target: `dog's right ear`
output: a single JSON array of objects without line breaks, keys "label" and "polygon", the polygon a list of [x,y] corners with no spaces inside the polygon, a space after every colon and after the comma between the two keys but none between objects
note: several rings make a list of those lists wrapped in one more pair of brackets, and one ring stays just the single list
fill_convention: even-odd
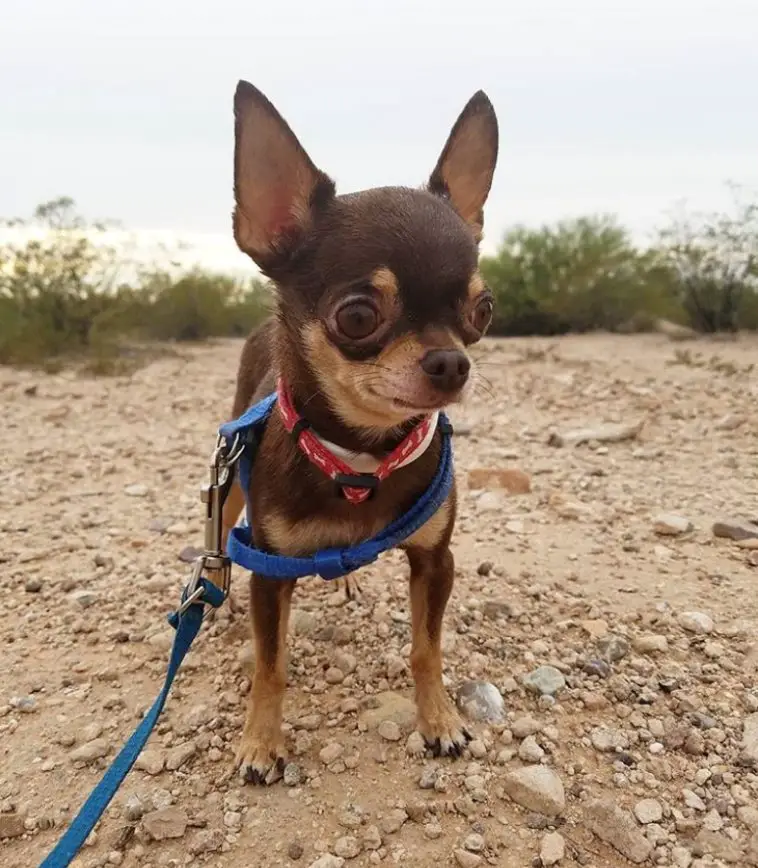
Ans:
[{"label": "dog's right ear", "polygon": [[315,166],[288,125],[270,102],[257,88],[245,81],[239,81],[234,100],[235,130],[234,186],[235,201],[234,222],[234,237],[240,249],[249,255],[264,271],[291,253],[312,219],[313,211],[334,196],[334,182]]}]

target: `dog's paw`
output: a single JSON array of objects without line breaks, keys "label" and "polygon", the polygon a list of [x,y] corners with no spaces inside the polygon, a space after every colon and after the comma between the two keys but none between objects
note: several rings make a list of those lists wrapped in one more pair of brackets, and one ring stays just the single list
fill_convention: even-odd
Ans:
[{"label": "dog's paw", "polygon": [[240,776],[244,782],[256,785],[270,785],[282,779],[286,761],[286,753],[281,738],[268,740],[259,738],[244,736],[237,753],[236,762]]},{"label": "dog's paw", "polygon": [[419,718],[418,730],[424,741],[426,748],[431,751],[434,757],[446,756],[455,759],[459,758],[468,744],[472,739],[472,735],[465,727],[462,720],[452,706],[448,705],[437,714],[426,718]]}]

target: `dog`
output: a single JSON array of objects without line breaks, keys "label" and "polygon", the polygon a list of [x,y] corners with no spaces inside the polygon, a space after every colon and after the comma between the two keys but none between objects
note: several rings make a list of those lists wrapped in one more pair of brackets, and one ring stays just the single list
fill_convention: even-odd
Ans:
[{"label": "dog", "polygon": [[[484,335],[493,315],[493,298],[477,268],[485,207],[498,155],[498,123],[492,103],[481,90],[469,100],[455,123],[424,188],[384,187],[338,196],[332,178],[316,167],[283,117],[257,87],[240,80],[235,93],[234,236],[238,247],[254,261],[274,287],[275,313],[247,338],[239,362],[233,418],[277,388],[280,396],[260,442],[249,499],[251,527],[255,546],[280,555],[305,556],[323,548],[356,544],[376,534],[418,500],[436,474],[442,437],[435,427],[438,411],[467,397],[475,378],[468,348]],[[454,562],[450,547],[456,512],[455,487],[432,518],[403,544],[409,563],[412,634],[411,668],[414,680],[418,730],[435,755],[460,756],[471,737],[443,685],[441,643],[443,616],[454,582]],[[295,582],[251,575],[249,595],[256,661],[245,724],[236,759],[242,778],[254,784],[270,784],[281,777],[286,755],[282,729],[282,704],[285,691],[287,624]],[[424,425],[413,454],[370,493],[339,487],[302,445],[305,425],[325,448],[358,473],[368,473]],[[246,505],[241,487],[234,484],[223,510],[225,540]]]}]

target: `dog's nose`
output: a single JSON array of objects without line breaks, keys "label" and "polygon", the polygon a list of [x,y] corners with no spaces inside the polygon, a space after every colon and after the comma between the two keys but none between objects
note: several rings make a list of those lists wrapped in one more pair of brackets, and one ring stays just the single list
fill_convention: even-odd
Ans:
[{"label": "dog's nose", "polygon": [[428,351],[421,360],[420,365],[433,385],[442,392],[453,392],[459,390],[467,381],[470,369],[470,361],[466,354],[456,349],[439,349]]}]

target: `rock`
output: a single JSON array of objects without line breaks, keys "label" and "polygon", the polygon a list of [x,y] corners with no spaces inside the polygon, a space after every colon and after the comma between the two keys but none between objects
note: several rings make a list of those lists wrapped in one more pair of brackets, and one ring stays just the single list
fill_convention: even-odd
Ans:
[{"label": "rock", "polygon": [[477,853],[483,852],[485,848],[485,839],[481,834],[473,833],[466,837],[463,843],[463,848],[467,851]]},{"label": "rock", "polygon": [[70,757],[73,762],[80,762],[89,763],[106,756],[110,750],[110,745],[104,738],[96,738],[71,751]]},{"label": "rock", "polygon": [[149,492],[149,489],[147,485],[140,483],[137,483],[126,486],[124,489],[124,493],[128,496],[138,498],[146,497]]},{"label": "rock", "polygon": [[163,754],[159,750],[151,749],[146,749],[138,757],[135,763],[135,768],[145,771],[148,774],[154,776],[159,774],[163,771],[165,764],[165,759]]},{"label": "rock", "polygon": [[409,732],[414,728],[416,720],[416,711],[415,704],[411,699],[392,691],[387,691],[374,696],[379,706],[367,710],[360,715],[359,723],[369,731],[376,730],[382,721],[393,721],[403,732]]},{"label": "rock", "polygon": [[681,516],[674,514],[660,514],[655,519],[653,523],[653,529],[656,534],[666,536],[677,536],[691,532],[694,528],[693,524],[687,519]]},{"label": "rock", "polygon": [[540,765],[534,765],[509,771],[503,778],[503,789],[510,799],[526,809],[552,817],[562,814],[565,808],[565,793],[561,779],[553,770],[546,766]]},{"label": "rock", "polygon": [[706,812],[706,806],[703,800],[693,791],[690,789],[686,788],[682,790],[682,795],[685,805],[700,812]]},{"label": "rock", "polygon": [[283,775],[283,782],[285,786],[291,787],[298,786],[302,781],[302,771],[299,765],[292,763],[287,763],[284,768]]},{"label": "rock", "polygon": [[424,738],[418,731],[414,731],[408,738],[406,744],[406,753],[410,756],[419,757],[423,757],[426,751],[426,746]]},{"label": "rock", "polygon": [[590,802],[584,809],[584,818],[587,826],[596,836],[613,847],[635,865],[646,861],[652,852],[652,845],[643,834],[629,813],[610,800],[598,799]]},{"label": "rock", "polygon": [[168,751],[166,758],[165,765],[168,770],[177,770],[182,766],[196,753],[197,749],[196,745],[192,742],[186,742],[175,747]]},{"label": "rock", "polygon": [[484,863],[482,857],[478,855],[462,849],[455,849],[453,853],[456,863],[461,868],[476,868]]},{"label": "rock", "polygon": [[78,606],[85,609],[93,605],[97,599],[97,595],[94,591],[88,590],[79,590],[71,592],[68,596],[69,601],[74,605]]},{"label": "rock", "polygon": [[490,682],[478,681],[466,681],[461,684],[456,695],[456,704],[460,711],[471,720],[480,722],[501,723],[505,721],[505,707],[502,697],[496,686]]},{"label": "rock", "polygon": [[193,855],[201,855],[207,853],[220,852],[225,842],[225,837],[224,832],[220,829],[203,829],[198,832],[188,846],[189,852]]},{"label": "rock", "polygon": [[142,822],[144,830],[151,839],[158,841],[169,839],[181,838],[185,833],[188,823],[188,818],[185,811],[176,807],[169,807],[154,811],[145,815]]},{"label": "rock", "polygon": [[135,822],[142,818],[145,812],[145,808],[141,800],[136,794],[132,794],[127,800],[125,804],[124,813],[126,819],[131,822]]},{"label": "rock", "polygon": [[513,736],[518,739],[522,739],[540,732],[542,728],[542,724],[533,717],[526,715],[515,720],[510,728]]},{"label": "rock", "polygon": [[319,756],[320,759],[325,765],[329,765],[336,761],[344,752],[344,747],[339,742],[333,741],[328,744],[320,751]]},{"label": "rock", "polygon": [[381,738],[391,742],[396,742],[400,740],[402,736],[400,728],[393,720],[382,720],[377,727],[377,731]]},{"label": "rock", "polygon": [[663,809],[661,804],[658,800],[651,798],[645,798],[636,803],[633,810],[635,816],[641,825],[646,825],[652,823],[657,823],[661,821],[663,817]]},{"label": "rock", "polygon": [[474,739],[468,744],[468,749],[471,755],[476,759],[482,759],[486,757],[487,753],[487,748],[484,742],[480,739]]},{"label": "rock", "polygon": [[562,432],[553,432],[549,435],[548,444],[556,447],[575,446],[591,441],[600,442],[618,442],[636,438],[642,429],[644,420],[629,424],[620,424],[614,423],[602,424],[592,427],[569,430]]},{"label": "rock", "polygon": [[374,825],[370,825],[365,828],[362,838],[363,845],[366,850],[374,851],[379,849],[382,845],[382,838],[378,827]]},{"label": "rock", "polygon": [[15,710],[23,714],[31,714],[37,712],[37,700],[32,696],[13,696],[9,701],[9,705]]},{"label": "rock", "polygon": [[543,837],[540,849],[540,858],[542,865],[545,868],[559,864],[565,858],[565,841],[561,834],[557,832],[550,832]]},{"label": "rock", "polygon": [[185,546],[178,554],[178,559],[184,563],[193,563],[203,554],[203,550],[197,547],[191,546]]},{"label": "rock", "polygon": [[758,712],[749,715],[744,719],[743,726],[742,753],[742,757],[752,764],[758,765]]},{"label": "rock", "polygon": [[327,684],[335,685],[343,682],[345,678],[345,675],[342,670],[335,666],[333,666],[328,668],[324,677]]},{"label": "rock", "polygon": [[25,582],[24,589],[27,593],[31,593],[34,594],[38,593],[42,590],[43,584],[41,580],[37,578],[30,578]]},{"label": "rock", "polygon": [[380,825],[382,830],[386,834],[392,834],[398,832],[408,818],[406,811],[401,809],[395,809],[390,811],[383,817]]},{"label": "rock", "polygon": [[603,658],[609,662],[617,662],[624,658],[629,653],[630,647],[628,640],[621,636],[611,634],[598,640],[596,644],[598,651]]},{"label": "rock", "polygon": [[0,813],[0,839],[7,838],[14,838],[22,836],[25,832],[24,819],[20,815],[15,812],[9,813]]},{"label": "rock", "polygon": [[534,736],[530,735],[525,738],[519,747],[518,755],[521,760],[528,763],[539,763],[546,753],[537,742]]},{"label": "rock", "polygon": [[593,639],[597,640],[606,636],[608,632],[608,625],[606,621],[602,619],[588,619],[580,622],[580,625],[585,632]]},{"label": "rock", "polygon": [[473,490],[482,489],[502,489],[511,494],[525,494],[531,492],[531,481],[530,476],[521,470],[514,468],[506,468],[502,469],[472,469],[468,474],[468,487]]},{"label": "rock", "polygon": [[740,541],[748,539],[758,539],[758,524],[749,521],[737,519],[727,519],[713,523],[712,531],[716,537],[726,538],[736,541]]},{"label": "rock", "polygon": [[323,855],[309,865],[308,868],[343,868],[345,862],[344,858],[327,853]]},{"label": "rock", "polygon": [[533,693],[543,696],[554,696],[565,687],[566,682],[562,673],[556,668],[551,666],[543,665],[524,676],[523,683],[526,689]]},{"label": "rock", "polygon": [[666,636],[658,634],[650,634],[648,635],[640,636],[633,639],[632,646],[637,653],[643,654],[664,653],[668,651],[668,641]]},{"label": "rock", "polygon": [[680,614],[677,620],[680,627],[686,631],[694,634],[701,635],[710,634],[714,628],[714,622],[710,616],[700,612],[692,611],[690,612],[684,612]]},{"label": "rock", "polygon": [[335,855],[341,858],[347,859],[351,859],[356,857],[360,854],[362,849],[360,841],[356,838],[352,836],[342,836],[335,841],[334,850]]},{"label": "rock", "polygon": [[595,749],[601,752],[605,752],[609,753],[625,750],[628,746],[628,740],[622,732],[605,726],[601,726],[593,729],[590,734],[590,739]]}]

